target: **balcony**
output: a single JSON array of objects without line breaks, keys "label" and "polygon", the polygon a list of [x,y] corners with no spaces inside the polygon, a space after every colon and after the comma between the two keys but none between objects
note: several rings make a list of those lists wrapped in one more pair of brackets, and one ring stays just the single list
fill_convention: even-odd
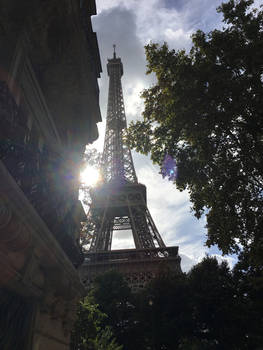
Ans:
[{"label": "balcony", "polygon": [[166,247],[143,249],[128,249],[107,251],[103,251],[89,252],[85,253],[85,264],[98,264],[121,263],[132,262],[153,261],[157,260],[162,261],[166,260],[179,259],[178,251],[178,247],[177,246],[173,247]]}]

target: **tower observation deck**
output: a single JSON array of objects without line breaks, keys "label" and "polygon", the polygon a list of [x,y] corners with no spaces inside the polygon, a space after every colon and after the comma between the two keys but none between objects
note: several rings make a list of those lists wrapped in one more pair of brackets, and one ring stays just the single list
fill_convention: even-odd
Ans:
[{"label": "tower observation deck", "polygon": [[[107,70],[109,78],[109,89],[105,139],[101,164],[102,183],[93,189],[91,193],[91,205],[88,220],[92,238],[89,250],[85,255],[85,261],[81,268],[81,278],[87,289],[97,275],[110,270],[115,269],[122,273],[129,284],[135,290],[142,288],[150,280],[164,271],[170,270],[175,273],[181,273],[180,260],[178,253],[178,247],[166,247],[159,233],[147,207],[146,187],[138,182],[130,149],[123,141],[123,134],[127,126],[125,113],[121,80],[123,73],[123,65],[120,58],[116,58],[115,45],[112,59],[108,59]],[[135,249],[111,250],[114,231],[131,231],[134,242]]]}]

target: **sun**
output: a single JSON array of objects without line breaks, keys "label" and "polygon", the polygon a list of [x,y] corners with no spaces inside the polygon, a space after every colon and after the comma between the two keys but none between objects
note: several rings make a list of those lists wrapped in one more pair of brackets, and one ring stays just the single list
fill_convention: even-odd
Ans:
[{"label": "sun", "polygon": [[99,170],[94,167],[87,165],[80,173],[80,180],[81,184],[88,186],[92,186],[92,187],[96,185],[100,179],[100,175]]}]

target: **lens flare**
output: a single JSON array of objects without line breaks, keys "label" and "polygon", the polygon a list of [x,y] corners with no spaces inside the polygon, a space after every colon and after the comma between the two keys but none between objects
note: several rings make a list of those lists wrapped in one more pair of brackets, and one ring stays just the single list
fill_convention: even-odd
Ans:
[{"label": "lens flare", "polygon": [[175,181],[177,176],[177,170],[176,163],[174,159],[174,158],[167,154],[165,156],[161,170],[161,175],[162,173],[163,178],[168,177],[168,180],[171,181]]},{"label": "lens flare", "polygon": [[92,186],[92,187],[96,185],[100,179],[100,175],[99,170],[94,167],[88,165],[81,171],[80,176],[80,180],[82,184],[88,186]]}]

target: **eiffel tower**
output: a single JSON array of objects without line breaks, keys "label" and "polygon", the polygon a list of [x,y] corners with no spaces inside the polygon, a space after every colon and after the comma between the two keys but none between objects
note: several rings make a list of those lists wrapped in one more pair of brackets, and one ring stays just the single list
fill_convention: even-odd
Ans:
[{"label": "eiffel tower", "polygon": [[[85,255],[85,261],[81,268],[80,273],[82,281],[88,289],[96,276],[109,270],[115,269],[121,272],[134,291],[144,287],[148,281],[167,270],[177,273],[181,273],[180,260],[178,253],[178,247],[167,247],[158,231],[147,207],[146,187],[138,182],[130,149],[123,143],[123,134],[127,126],[124,105],[121,81],[123,73],[123,65],[120,58],[116,58],[115,44],[113,58],[108,59],[107,70],[109,78],[109,86],[106,131],[101,166],[101,171],[103,179],[102,183],[91,191],[91,205],[89,217],[89,227],[92,234],[92,240],[89,250]],[[135,249],[111,250],[113,232],[131,230],[134,241]]]}]

